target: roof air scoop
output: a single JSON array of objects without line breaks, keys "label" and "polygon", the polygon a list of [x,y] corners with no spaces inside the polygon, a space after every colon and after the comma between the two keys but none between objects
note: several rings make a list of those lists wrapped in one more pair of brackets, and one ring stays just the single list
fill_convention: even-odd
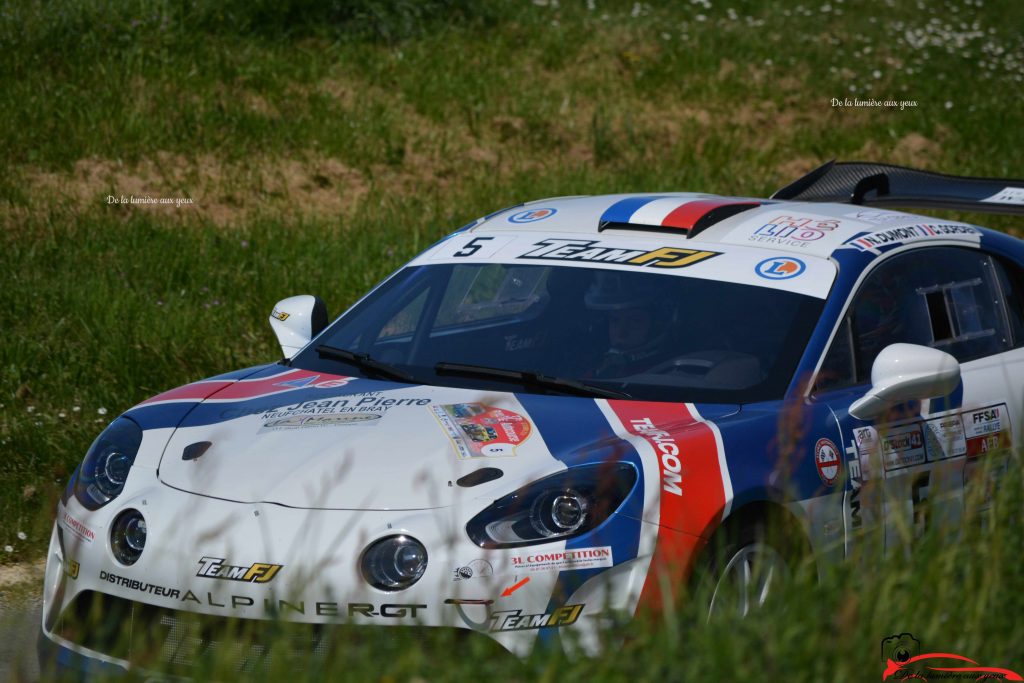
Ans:
[{"label": "roof air scoop", "polygon": [[642,197],[623,200],[611,206],[601,217],[598,228],[599,232],[610,229],[650,231],[682,234],[689,238],[693,237],[722,220],[762,205],[761,202],[731,198],[716,198],[681,200],[677,197]]}]

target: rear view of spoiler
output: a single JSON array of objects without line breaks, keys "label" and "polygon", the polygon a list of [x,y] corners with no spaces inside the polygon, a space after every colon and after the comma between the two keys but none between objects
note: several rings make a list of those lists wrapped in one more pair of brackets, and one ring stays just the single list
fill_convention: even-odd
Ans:
[{"label": "rear view of spoiler", "polygon": [[992,213],[1024,215],[1024,180],[997,179],[953,176],[892,165],[862,162],[833,162],[828,162],[773,194],[771,199],[817,202],[836,202],[870,206],[947,209]]}]

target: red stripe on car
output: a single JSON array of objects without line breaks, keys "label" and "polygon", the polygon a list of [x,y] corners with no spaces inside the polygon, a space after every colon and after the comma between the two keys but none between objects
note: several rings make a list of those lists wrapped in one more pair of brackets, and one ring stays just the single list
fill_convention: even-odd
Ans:
[{"label": "red stripe on car", "polygon": [[726,496],[717,443],[712,426],[702,421],[684,404],[612,400],[607,403],[629,432],[644,439],[651,447],[657,457],[660,477],[659,488],[660,530],[652,561],[641,596],[641,603],[656,608],[664,603],[663,588],[677,586],[687,578],[696,550],[704,543],[704,539],[720,522],[726,503]]}]

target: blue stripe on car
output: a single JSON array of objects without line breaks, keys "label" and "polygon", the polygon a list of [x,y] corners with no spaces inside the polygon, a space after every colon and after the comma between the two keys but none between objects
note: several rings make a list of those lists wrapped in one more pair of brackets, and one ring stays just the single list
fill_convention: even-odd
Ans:
[{"label": "blue stripe on car", "polygon": [[604,211],[600,219],[601,223],[607,222],[620,223],[628,223],[633,214],[639,209],[645,205],[656,200],[666,198],[663,196],[644,196],[640,197],[632,197],[621,200],[617,202]]},{"label": "blue stripe on car", "polygon": [[[615,514],[595,530],[566,542],[566,550],[608,546],[612,548],[613,560],[616,565],[637,557],[644,500],[644,472],[640,457],[633,445],[616,435],[594,401],[580,398],[517,394],[518,398],[554,457],[569,467],[586,464],[622,461],[633,463],[638,472],[638,480],[633,492],[624,503],[620,514]],[[603,572],[604,568],[560,572],[547,607],[549,613],[565,604],[566,600],[589,579]],[[556,643],[558,627],[540,629],[539,639],[543,644]]]}]

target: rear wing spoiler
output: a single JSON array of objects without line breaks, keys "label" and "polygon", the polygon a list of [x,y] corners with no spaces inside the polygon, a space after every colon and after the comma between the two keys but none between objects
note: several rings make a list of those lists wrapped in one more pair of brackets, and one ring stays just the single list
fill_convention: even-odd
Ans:
[{"label": "rear wing spoiler", "polygon": [[858,205],[888,207],[949,209],[990,213],[1024,215],[1024,180],[999,179],[955,176],[885,164],[862,162],[833,162],[828,162],[773,194],[772,199],[796,201],[848,203]]}]

